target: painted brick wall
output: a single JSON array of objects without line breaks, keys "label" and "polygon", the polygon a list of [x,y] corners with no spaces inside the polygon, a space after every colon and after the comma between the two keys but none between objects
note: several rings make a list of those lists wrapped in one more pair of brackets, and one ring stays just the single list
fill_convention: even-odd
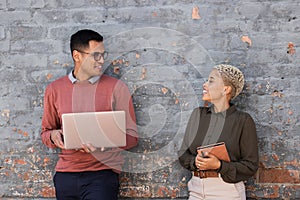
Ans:
[{"label": "painted brick wall", "polygon": [[106,73],[121,79],[128,85],[133,97],[141,139],[138,146],[130,151],[125,152],[126,162],[121,178],[120,198],[141,199],[185,199],[187,195],[186,184],[191,175],[178,164],[176,152],[180,145],[188,117],[194,107],[202,105],[200,98],[202,84],[214,63],[229,63],[240,67],[246,77],[246,87],[236,102],[239,108],[248,112],[253,116],[257,125],[260,153],[260,167],[257,175],[247,182],[247,195],[249,199],[300,199],[299,162],[300,112],[299,94],[300,56],[298,48],[300,43],[300,2],[292,0],[247,0],[243,1],[231,0],[204,0],[200,1],[182,0],[140,0],[107,1],[93,0],[28,0],[24,1],[10,0],[0,0],[0,100],[0,199],[52,199],[54,195],[52,177],[58,151],[49,149],[42,145],[39,137],[45,85],[64,75],[73,66],[69,51],[69,36],[80,28],[91,28],[103,34],[109,55]]}]

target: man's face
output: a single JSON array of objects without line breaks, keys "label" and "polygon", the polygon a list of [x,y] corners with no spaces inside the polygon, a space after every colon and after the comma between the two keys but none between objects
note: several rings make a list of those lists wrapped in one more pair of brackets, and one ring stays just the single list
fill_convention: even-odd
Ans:
[{"label": "man's face", "polygon": [[80,81],[84,80],[88,80],[90,78],[94,76],[98,76],[103,74],[103,65],[104,61],[103,54],[105,51],[103,42],[98,42],[93,40],[89,42],[89,48],[84,49],[76,51],[74,55],[77,55],[77,61],[75,65],[75,70],[76,76]]}]

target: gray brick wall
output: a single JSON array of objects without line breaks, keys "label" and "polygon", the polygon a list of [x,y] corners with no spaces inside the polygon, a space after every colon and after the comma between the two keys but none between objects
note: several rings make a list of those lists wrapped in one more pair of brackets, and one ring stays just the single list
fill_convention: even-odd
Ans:
[{"label": "gray brick wall", "polygon": [[[123,80],[128,86],[133,96],[139,131],[141,138],[138,147],[125,153],[127,163],[121,176],[120,199],[185,199],[187,195],[186,184],[190,176],[177,162],[176,152],[179,148],[189,114],[193,108],[203,103],[200,98],[202,83],[214,63],[229,63],[240,67],[246,77],[245,89],[235,102],[239,108],[250,113],[255,120],[258,129],[260,153],[260,167],[256,176],[247,182],[247,195],[249,199],[300,199],[299,176],[299,135],[299,112],[300,108],[299,97],[299,57],[300,3],[293,0],[262,1],[254,0],[239,1],[235,0],[202,1],[178,0],[143,1],[127,0],[122,1],[110,0],[105,1],[95,0],[39,0],[18,1],[14,0],[0,0],[0,79],[2,83],[0,89],[1,98],[0,109],[0,199],[52,199],[54,194],[52,179],[58,151],[49,149],[42,145],[39,137],[43,103],[43,93],[47,84],[64,75],[73,66],[69,51],[69,36],[80,28],[90,28],[98,31],[104,35],[106,48],[110,53],[106,66],[106,73]],[[198,5],[200,20],[192,19],[192,8]],[[251,45],[241,39],[246,35],[251,41]],[[294,45],[288,49],[289,41]]]}]

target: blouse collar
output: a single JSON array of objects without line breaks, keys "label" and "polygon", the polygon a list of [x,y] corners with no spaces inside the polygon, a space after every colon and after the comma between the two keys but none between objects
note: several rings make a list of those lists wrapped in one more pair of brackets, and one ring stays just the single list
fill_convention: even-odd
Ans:
[{"label": "blouse collar", "polygon": [[236,106],[234,104],[230,103],[230,107],[226,110],[225,111],[216,113],[214,109],[214,105],[212,105],[208,108],[208,112],[218,115],[220,115],[224,117],[231,115],[232,113],[236,111]]}]

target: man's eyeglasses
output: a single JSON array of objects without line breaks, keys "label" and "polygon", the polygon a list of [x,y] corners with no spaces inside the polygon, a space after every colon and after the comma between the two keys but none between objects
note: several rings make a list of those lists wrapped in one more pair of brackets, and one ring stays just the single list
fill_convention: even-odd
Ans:
[{"label": "man's eyeglasses", "polygon": [[79,50],[76,50],[79,52],[91,55],[92,56],[93,56],[95,61],[100,61],[102,57],[104,60],[107,58],[108,54],[108,52],[104,51],[103,53],[99,52],[96,52],[90,53]]}]

